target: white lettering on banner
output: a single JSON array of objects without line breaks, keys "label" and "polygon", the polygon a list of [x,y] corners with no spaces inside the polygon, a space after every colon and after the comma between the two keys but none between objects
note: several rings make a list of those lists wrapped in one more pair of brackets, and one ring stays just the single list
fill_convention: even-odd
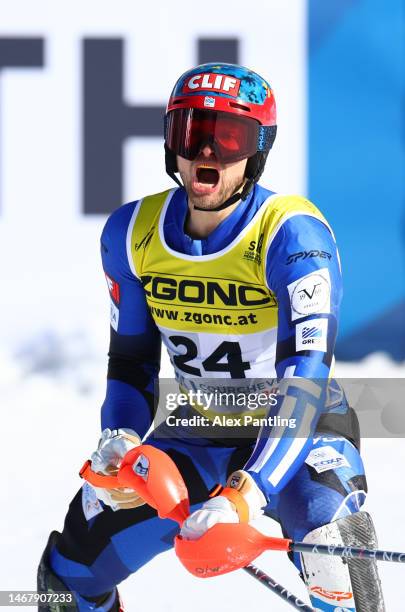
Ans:
[{"label": "white lettering on banner", "polygon": [[291,307],[291,317],[293,321],[311,314],[330,314],[330,298],[331,288],[329,271],[327,268],[323,268],[298,279],[288,285]]},{"label": "white lettering on banner", "polygon": [[331,446],[326,446],[311,451],[305,461],[306,464],[314,468],[318,474],[332,469],[336,469],[342,467],[351,467],[345,456],[337,452],[336,449]]},{"label": "white lettering on banner", "polygon": [[327,339],[328,319],[313,319],[308,321],[296,324],[296,351],[309,350],[314,350],[326,352],[327,348]]}]

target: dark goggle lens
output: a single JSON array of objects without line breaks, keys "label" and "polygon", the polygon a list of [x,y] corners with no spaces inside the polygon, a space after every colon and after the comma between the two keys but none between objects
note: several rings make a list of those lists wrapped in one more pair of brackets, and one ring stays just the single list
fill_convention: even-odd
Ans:
[{"label": "dark goggle lens", "polygon": [[258,142],[259,123],[253,119],[232,115],[226,112],[208,111],[196,109],[175,109],[169,113],[167,118],[166,135],[166,143],[170,150],[188,160],[194,160],[198,155],[203,147],[208,144],[212,146],[219,160],[224,163],[234,162],[250,157],[256,153]]}]

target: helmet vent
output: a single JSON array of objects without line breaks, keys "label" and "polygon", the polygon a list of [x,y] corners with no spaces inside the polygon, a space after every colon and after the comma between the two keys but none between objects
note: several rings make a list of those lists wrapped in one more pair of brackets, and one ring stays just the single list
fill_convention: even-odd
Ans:
[{"label": "helmet vent", "polygon": [[173,107],[175,105],[178,105],[183,103],[187,100],[186,99],[181,99],[183,98],[175,100],[172,103]]},{"label": "helmet vent", "polygon": [[230,106],[233,108],[239,109],[244,111],[246,112],[250,112],[251,110],[250,108],[239,103],[233,102],[229,102],[229,106]]}]

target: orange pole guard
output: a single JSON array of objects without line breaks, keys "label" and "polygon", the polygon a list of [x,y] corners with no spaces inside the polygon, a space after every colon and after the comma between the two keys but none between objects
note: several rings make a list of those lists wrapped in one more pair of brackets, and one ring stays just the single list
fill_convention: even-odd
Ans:
[{"label": "orange pole guard", "polygon": [[160,518],[169,518],[176,521],[181,525],[189,514],[189,507],[188,492],[183,479],[176,465],[170,457],[163,451],[150,445],[145,444],[136,447],[128,452],[123,459],[117,475],[113,476],[98,474],[91,469],[91,463],[88,459],[80,470],[80,476],[94,486],[108,489],[113,488],[131,488],[149,505],[157,510]]},{"label": "orange pole guard", "polygon": [[197,540],[186,540],[179,536],[175,537],[175,550],[178,557],[186,569],[195,576],[205,578],[216,576],[245,567],[266,550],[289,551],[291,547],[291,540],[266,536],[247,523],[232,524],[224,523],[217,523]]}]

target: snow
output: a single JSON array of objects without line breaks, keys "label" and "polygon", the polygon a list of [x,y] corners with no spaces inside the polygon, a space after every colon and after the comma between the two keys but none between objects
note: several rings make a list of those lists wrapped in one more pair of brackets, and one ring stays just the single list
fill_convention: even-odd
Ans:
[{"label": "snow", "polygon": [[[96,320],[86,326],[86,331],[68,329],[38,333],[28,341],[0,353],[1,391],[4,425],[1,438],[1,447],[4,483],[1,489],[3,516],[0,529],[3,557],[1,589],[35,589],[35,569],[50,530],[61,529],[67,505],[80,484],[77,472],[96,444],[98,438],[99,408],[104,395],[106,339],[100,331],[102,322]],[[221,612],[249,609],[254,605],[256,609],[287,610],[288,606],[242,571],[206,581],[195,578],[186,573],[172,552],[164,553],[122,584],[120,588],[127,610],[153,610],[157,612],[189,612],[191,604],[194,612],[218,609],[216,602],[221,601]],[[365,509],[373,514],[379,537],[380,548],[405,551],[405,535],[403,531],[403,466],[405,462],[405,446],[401,439],[371,439],[363,441],[362,453],[366,466],[370,492]],[[376,354],[357,364],[337,364],[336,375],[349,377],[376,376],[383,377],[404,376],[403,364],[394,364],[386,356]],[[268,552],[257,560],[257,565],[301,598],[307,596],[293,566],[282,553]],[[402,610],[402,584],[404,569],[400,564],[381,563],[380,568],[388,611]],[[280,534],[279,526],[269,519],[261,519],[260,527],[270,534]],[[170,365],[165,357],[161,374],[170,375]]]}]

